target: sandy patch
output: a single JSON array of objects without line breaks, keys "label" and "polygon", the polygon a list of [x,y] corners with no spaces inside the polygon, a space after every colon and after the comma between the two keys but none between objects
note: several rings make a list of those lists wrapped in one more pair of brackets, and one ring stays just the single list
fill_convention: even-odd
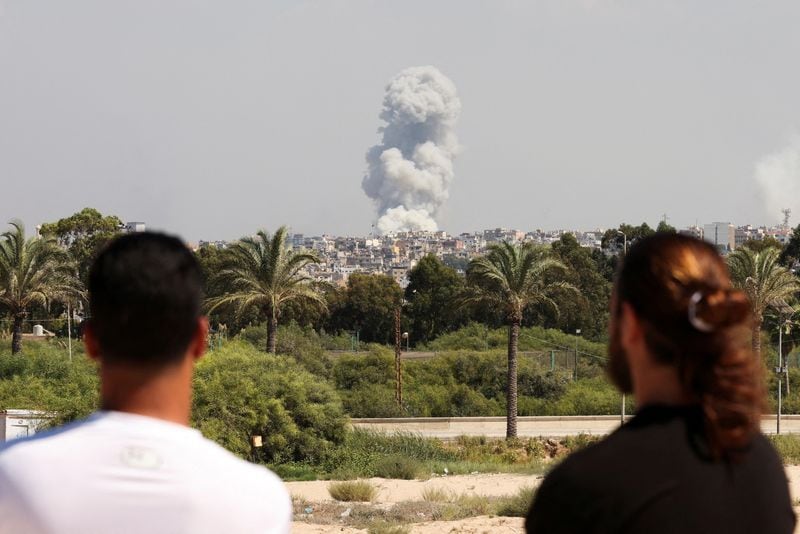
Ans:
[{"label": "sandy patch", "polygon": [[480,516],[457,521],[443,521],[422,523],[411,526],[411,532],[415,534],[433,534],[448,533],[479,534],[516,534],[524,532],[524,518],[496,517]]},{"label": "sandy patch", "polygon": [[320,525],[297,521],[294,521],[291,526],[291,532],[294,534],[331,534],[335,533],[342,534],[364,534],[368,531],[339,525]]},{"label": "sandy patch", "polygon": [[[457,521],[443,521],[429,522],[411,525],[409,526],[411,534],[439,534],[443,533],[450,534],[519,534],[524,532],[524,518],[516,518],[480,516]],[[353,528],[333,525],[316,525],[295,521],[292,525],[292,532],[296,534],[363,534],[368,531]]]},{"label": "sandy patch", "polygon": [[[514,494],[523,487],[537,486],[543,478],[539,475],[493,474],[483,474],[479,475],[463,475],[432,478],[424,481],[416,480],[401,480],[377,478],[367,479],[379,490],[375,503],[394,503],[406,501],[421,501],[423,492],[427,488],[440,489],[458,495],[504,496]],[[328,491],[329,481],[304,481],[300,482],[287,482],[286,486],[293,497],[302,498],[311,502],[319,502],[332,500]]]},{"label": "sandy patch", "polygon": [[[406,501],[421,501],[424,488],[433,488],[442,489],[457,494],[469,494],[491,496],[499,496],[510,495],[527,486],[539,486],[543,477],[535,475],[489,474],[460,476],[438,477],[423,481],[410,481],[375,478],[369,480],[380,490],[375,503],[388,504]],[[518,518],[481,516],[455,521],[440,521],[426,522],[408,525],[412,534],[486,534],[520,534],[524,532],[524,518]],[[327,490],[329,481],[311,481],[309,482],[289,482],[285,484],[292,495],[313,502],[332,501]],[[292,523],[292,532],[299,534],[366,534],[366,530],[339,525],[320,525],[297,521]],[[800,466],[786,466],[786,472],[793,501],[800,498]],[[800,534],[800,523],[795,532]],[[796,513],[800,514],[800,508],[796,508]]]},{"label": "sandy patch", "polygon": [[793,500],[800,499],[800,465],[793,465],[791,466],[786,466],[785,468],[787,475],[789,483],[790,492]]}]

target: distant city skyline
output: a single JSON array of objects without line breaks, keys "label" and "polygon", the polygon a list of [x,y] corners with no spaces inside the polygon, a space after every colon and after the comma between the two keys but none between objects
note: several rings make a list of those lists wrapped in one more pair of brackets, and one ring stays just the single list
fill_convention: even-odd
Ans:
[{"label": "distant city skyline", "polygon": [[405,68],[433,65],[457,87],[462,110],[454,130],[459,143],[447,200],[437,207],[437,226],[451,234],[498,226],[521,229],[614,227],[620,223],[656,225],[664,212],[676,228],[713,221],[771,225],[781,222],[780,208],[792,208],[800,222],[800,71],[792,67],[800,53],[800,3],[788,0],[757,4],[744,0],[697,2],[621,2],[613,0],[535,1],[410,0],[399,5],[361,0],[204,3],[0,0],[0,178],[0,223],[18,216],[29,227],[70,215],[87,206],[177,234],[190,241],[238,238],[260,228],[272,231],[283,223],[305,234],[367,235],[377,219],[375,206],[360,187],[369,170],[365,150],[381,143],[379,116],[387,83]]}]

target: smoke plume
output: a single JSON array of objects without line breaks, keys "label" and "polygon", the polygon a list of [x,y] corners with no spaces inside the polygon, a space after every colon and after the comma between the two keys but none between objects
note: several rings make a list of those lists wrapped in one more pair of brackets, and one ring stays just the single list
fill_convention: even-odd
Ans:
[{"label": "smoke plume", "polygon": [[453,178],[453,159],[459,147],[453,128],[462,108],[454,84],[434,66],[405,68],[387,84],[380,118],[387,124],[379,129],[382,134],[382,141],[367,152],[368,174],[363,178],[362,187],[366,194],[375,201],[378,215],[377,230],[383,234],[401,231],[436,230],[438,226],[435,219],[449,195],[449,187]]},{"label": "smoke plume", "polygon": [[768,215],[778,218],[782,209],[791,207],[796,215],[800,214],[800,205],[797,204],[797,200],[800,196],[800,135],[794,135],[785,147],[760,159],[755,165],[755,178],[761,189]]}]

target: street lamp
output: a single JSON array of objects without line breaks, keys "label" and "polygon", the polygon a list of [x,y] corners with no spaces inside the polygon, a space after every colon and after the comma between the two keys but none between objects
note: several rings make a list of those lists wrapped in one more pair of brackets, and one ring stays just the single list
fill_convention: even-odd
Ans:
[{"label": "street lamp", "polygon": [[[620,425],[624,424],[625,420],[626,404],[626,396],[623,391],[621,402],[621,414]],[[622,235],[624,239],[623,246],[623,257],[627,255],[627,235],[620,230],[616,230],[617,234]]]},{"label": "street lamp", "polygon": [[782,406],[782,375],[787,372],[787,383],[788,377],[787,369],[784,365],[782,349],[782,343],[784,326],[787,326],[790,322],[788,318],[794,313],[794,309],[790,306],[782,299],[780,299],[772,305],[777,309],[780,318],[779,327],[778,365],[775,369],[778,379],[777,402],[776,433],[780,435],[780,429]]},{"label": "street lamp", "polygon": [[578,376],[578,337],[581,333],[581,329],[576,329],[575,334],[576,332],[575,345],[575,361],[574,376],[574,380],[577,380]]},{"label": "street lamp", "polygon": [[403,332],[402,337],[406,342],[406,352],[409,352],[410,350],[410,337],[408,332]]},{"label": "street lamp", "polygon": [[616,233],[623,236],[624,240],[623,247],[623,255],[624,257],[627,253],[627,235],[623,232],[620,230],[616,230]]}]

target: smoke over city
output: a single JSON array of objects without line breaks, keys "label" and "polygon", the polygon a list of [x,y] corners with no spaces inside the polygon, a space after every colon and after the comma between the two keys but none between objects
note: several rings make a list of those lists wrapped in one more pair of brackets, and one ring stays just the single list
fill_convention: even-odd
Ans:
[{"label": "smoke over city", "polygon": [[363,178],[362,187],[366,194],[375,201],[378,217],[376,225],[379,232],[383,234],[401,231],[438,230],[436,218],[449,195],[449,188],[454,176],[453,159],[459,148],[454,127],[461,110],[461,104],[454,84],[432,65],[405,69],[395,76],[387,85],[380,117],[387,124],[379,129],[382,134],[382,142],[367,151],[368,174]]},{"label": "smoke over city", "polygon": [[800,208],[797,204],[797,200],[800,196],[800,135],[794,135],[785,147],[762,158],[755,165],[755,177],[762,191],[765,207],[769,216],[779,216],[781,210],[785,208],[792,208],[796,214],[800,214]]}]

